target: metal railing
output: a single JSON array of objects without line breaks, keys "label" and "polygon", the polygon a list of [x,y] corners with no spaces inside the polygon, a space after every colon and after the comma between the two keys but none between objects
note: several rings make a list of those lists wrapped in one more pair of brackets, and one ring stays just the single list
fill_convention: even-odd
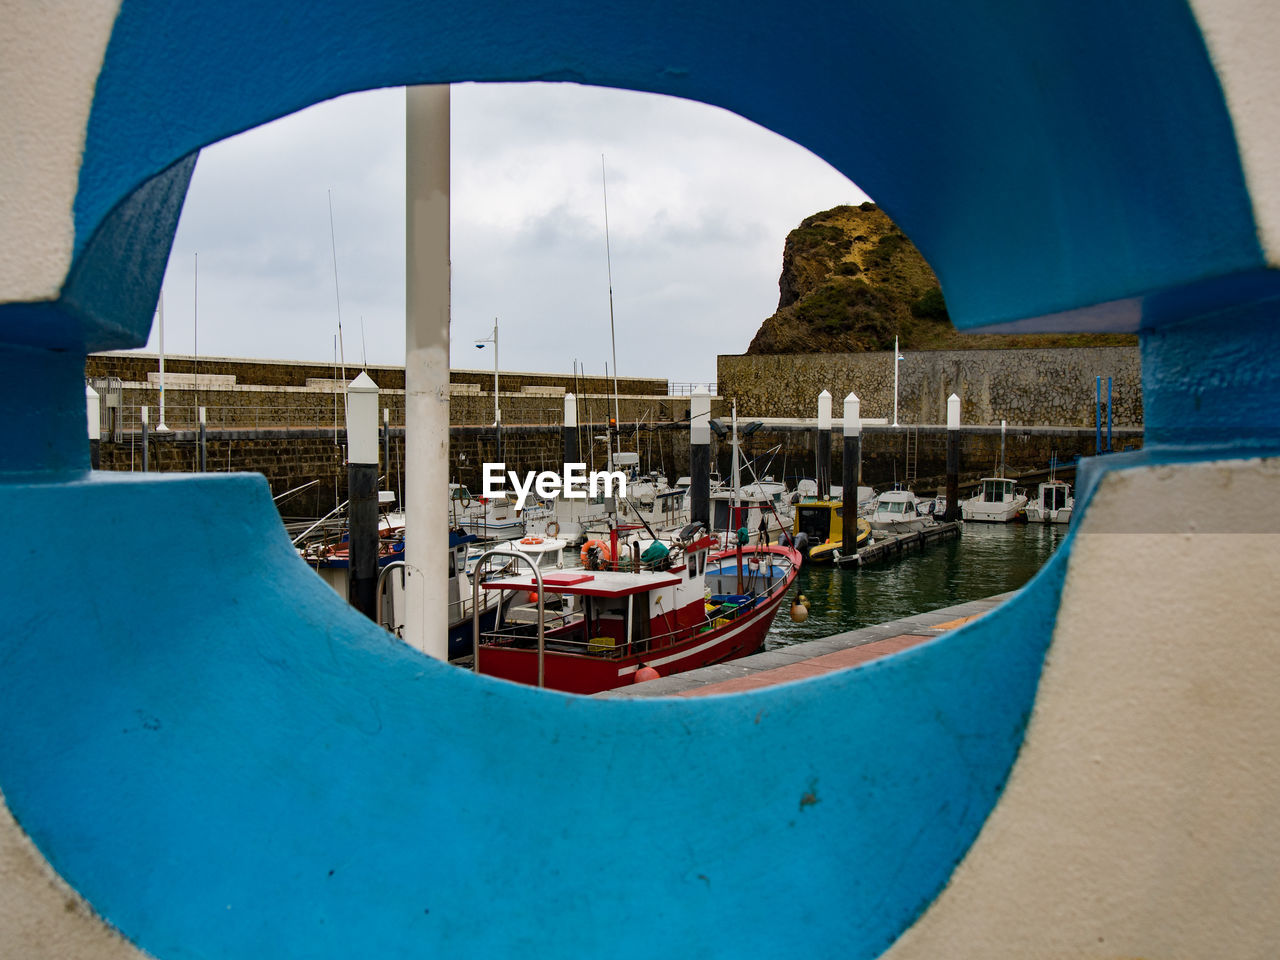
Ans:
[{"label": "metal railing", "polygon": [[[545,601],[541,569],[535,560],[518,550],[499,547],[487,551],[480,556],[476,564],[477,575],[472,579],[473,659],[473,672],[480,673],[480,610],[479,599],[480,583],[479,570],[491,556],[506,555],[528,563],[534,574],[537,596],[537,628],[538,674],[537,686],[541,688],[545,686]],[[500,614],[502,607],[499,603],[498,608]]]},{"label": "metal railing", "polygon": [[712,396],[717,396],[717,381],[698,381],[692,382],[668,381],[668,396],[686,396],[692,394],[698,387],[705,387]]},{"label": "metal railing", "polygon": [[[400,629],[394,626],[394,593],[388,599],[384,597],[385,591],[386,578],[394,568],[400,571],[402,593],[405,587],[405,561],[399,560],[387,564],[379,573],[375,589],[375,622],[379,626],[389,630],[399,637]],[[387,615],[385,624],[383,618],[384,608]]]}]

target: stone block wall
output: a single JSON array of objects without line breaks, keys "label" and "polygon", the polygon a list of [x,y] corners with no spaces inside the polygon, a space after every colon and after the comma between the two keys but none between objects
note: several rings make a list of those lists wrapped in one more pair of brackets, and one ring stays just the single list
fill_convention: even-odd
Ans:
[{"label": "stone block wall", "polygon": [[[166,381],[165,421],[174,430],[196,429],[198,407],[204,406],[209,429],[342,429],[345,418],[341,382],[333,380],[331,367],[308,364],[201,360],[193,382],[193,364],[182,358],[166,358],[166,375],[175,374],[178,381]],[[564,420],[564,393],[578,388],[578,420],[604,422],[614,414],[614,399],[602,390],[613,386],[602,377],[584,378],[503,373],[499,401],[504,425],[559,425]],[[120,389],[120,407],[115,413],[104,403],[101,411],[104,437],[116,428],[127,431],[139,428],[142,406],[149,408],[150,425],[157,425],[160,394],[157,358],[126,354],[99,354],[88,357],[85,376],[97,384],[112,377]],[[622,422],[654,423],[688,418],[688,397],[668,397],[665,380],[619,379],[619,389],[635,388],[617,398],[617,410]],[[471,371],[453,371],[449,417],[454,425],[490,425],[494,418],[492,379],[469,380]],[[404,426],[403,368],[369,368],[380,389],[379,406],[389,410],[392,426]]]},{"label": "stone block wall", "polygon": [[[239,385],[306,387],[309,380],[341,379],[339,370],[332,364],[286,361],[166,355],[166,373],[233,375]],[[561,387],[565,392],[610,393],[614,390],[613,378],[559,374],[499,371],[499,392],[519,392],[524,386]],[[159,356],[133,352],[105,352],[90,355],[86,362],[86,377],[114,377],[126,381],[147,381],[149,373],[159,373]],[[347,381],[353,379],[361,369],[365,369],[380,389],[404,390],[404,366],[372,365],[362,368],[352,362],[346,365]],[[667,395],[669,383],[663,378],[619,377],[616,390],[621,394]],[[455,369],[451,371],[451,383],[474,384],[492,397],[493,371]]]},{"label": "stone block wall", "polygon": [[[1141,367],[1139,349],[1134,347],[902,352],[898,368],[898,424],[945,424],[947,397],[954,392],[961,396],[962,423],[1038,425],[1091,427],[1095,421],[1095,377],[1102,377],[1103,402],[1106,398],[1106,378],[1112,377],[1113,424],[1120,426],[1142,425]],[[843,400],[851,391],[860,398],[862,417],[893,419],[894,363],[891,351],[854,354],[721,355],[718,359],[719,394],[727,400],[737,400],[740,417],[816,417],[817,394],[825,388],[832,394],[835,416],[840,418]]]}]

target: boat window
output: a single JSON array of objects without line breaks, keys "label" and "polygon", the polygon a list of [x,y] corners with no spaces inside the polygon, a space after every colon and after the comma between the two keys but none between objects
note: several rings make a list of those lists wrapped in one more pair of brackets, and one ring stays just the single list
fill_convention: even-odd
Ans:
[{"label": "boat window", "polygon": [[717,500],[713,502],[715,507],[714,518],[714,529],[719,530],[724,530],[729,528],[729,510],[730,504],[724,500]]},{"label": "boat window", "polygon": [[823,507],[800,507],[798,511],[797,532],[805,534],[811,542],[820,543],[825,541],[830,534],[830,511]]}]

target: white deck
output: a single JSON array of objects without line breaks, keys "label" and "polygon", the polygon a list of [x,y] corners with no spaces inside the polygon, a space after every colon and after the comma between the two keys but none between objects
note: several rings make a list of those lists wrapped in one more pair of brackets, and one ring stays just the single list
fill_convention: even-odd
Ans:
[{"label": "white deck", "polygon": [[[603,597],[621,597],[676,585],[682,582],[682,577],[677,574],[662,572],[629,572],[575,570],[569,570],[544,573],[544,589],[553,593]],[[537,584],[531,573],[517,576],[485,581],[481,585],[484,589],[499,590],[537,590]],[[559,583],[553,582],[561,577],[569,580],[575,576],[584,576],[592,578],[575,583]]]}]

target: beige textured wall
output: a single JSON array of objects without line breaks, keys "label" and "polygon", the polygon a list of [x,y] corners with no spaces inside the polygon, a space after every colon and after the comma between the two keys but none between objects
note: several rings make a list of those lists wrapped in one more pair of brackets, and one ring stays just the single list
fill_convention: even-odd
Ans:
[{"label": "beige textured wall", "polygon": [[96,80],[119,6],[118,2],[80,2],[76,0],[0,0],[0,131],[0,185],[0,223],[4,224],[6,242],[0,246],[0,303],[54,299],[70,266],[74,236],[73,209],[88,118]]},{"label": "beige textured wall", "polygon": [[1276,700],[1280,672],[1280,516],[1258,507],[1280,499],[1280,462],[1258,460],[1136,469],[1107,476],[1076,535],[1055,634],[1025,743],[1003,797],[942,896],[885,956],[891,960],[1026,960],[1030,958],[1275,958],[1280,938],[1280,738]]}]

